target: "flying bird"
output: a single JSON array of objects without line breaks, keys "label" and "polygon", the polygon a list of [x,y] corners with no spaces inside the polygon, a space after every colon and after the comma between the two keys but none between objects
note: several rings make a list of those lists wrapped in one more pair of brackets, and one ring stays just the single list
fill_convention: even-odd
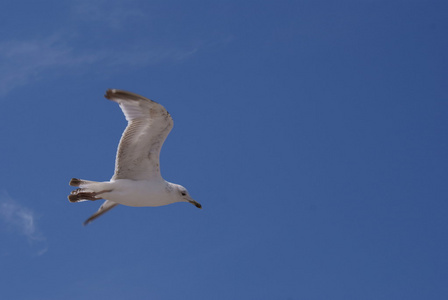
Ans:
[{"label": "flying bird", "polygon": [[180,185],[165,181],[161,176],[159,158],[161,148],[173,125],[173,121],[170,115],[164,107],[158,103],[134,93],[121,90],[111,89],[106,91],[105,98],[118,103],[125,116],[128,124],[120,140],[116,156],[114,174],[110,181],[100,182],[72,178],[69,184],[79,188],[71,192],[68,198],[70,202],[93,201],[104,199],[106,200],[95,214],[89,217],[83,224],[86,225],[95,219],[119,204],[136,207],[151,206],[161,206],[179,202],[188,202],[201,209],[203,207],[191,197],[186,188]]}]

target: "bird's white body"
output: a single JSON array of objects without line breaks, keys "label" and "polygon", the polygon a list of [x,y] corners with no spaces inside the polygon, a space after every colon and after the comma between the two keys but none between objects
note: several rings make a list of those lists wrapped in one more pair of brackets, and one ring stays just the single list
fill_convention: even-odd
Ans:
[{"label": "bird's white body", "polygon": [[108,182],[94,182],[80,185],[80,187],[97,193],[104,191],[101,195],[102,198],[122,205],[138,207],[151,206],[153,207],[171,204],[179,201],[177,197],[174,197],[174,189],[175,185],[160,178],[159,180],[136,180],[122,179],[112,180]]}]

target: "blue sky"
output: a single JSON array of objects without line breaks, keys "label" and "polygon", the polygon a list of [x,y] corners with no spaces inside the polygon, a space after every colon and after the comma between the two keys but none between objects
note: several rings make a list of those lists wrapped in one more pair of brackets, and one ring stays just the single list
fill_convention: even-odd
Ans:
[{"label": "blue sky", "polygon": [[[446,1],[141,1],[137,0],[19,1],[5,0],[0,5],[0,154],[0,295],[2,299],[340,299],[448,299],[448,187],[448,117],[448,53]],[[203,207],[202,211],[185,202],[157,208],[118,207],[84,228],[81,223],[99,208],[100,203],[68,203],[70,177],[109,181],[113,173],[116,147],[126,122],[118,106],[102,97],[108,87],[136,92],[163,104],[174,118],[174,127],[161,152],[161,166],[164,179],[184,185]]]}]

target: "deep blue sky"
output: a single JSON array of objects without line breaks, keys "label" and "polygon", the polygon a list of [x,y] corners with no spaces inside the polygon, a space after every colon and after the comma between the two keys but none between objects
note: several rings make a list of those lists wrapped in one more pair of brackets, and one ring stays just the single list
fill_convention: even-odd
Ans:
[{"label": "deep blue sky", "polygon": [[[140,0],[4,1],[0,5],[0,278],[2,299],[312,299],[448,299],[448,117],[448,1],[415,1],[146,1]],[[202,211],[185,202],[157,208],[118,207],[86,227],[80,224],[99,208],[100,203],[68,203],[70,177],[102,181],[112,177],[116,147],[126,122],[118,106],[102,97],[107,87],[137,92],[164,105],[174,118],[174,127],[162,150],[161,163],[163,178],[184,185],[203,207]]]}]

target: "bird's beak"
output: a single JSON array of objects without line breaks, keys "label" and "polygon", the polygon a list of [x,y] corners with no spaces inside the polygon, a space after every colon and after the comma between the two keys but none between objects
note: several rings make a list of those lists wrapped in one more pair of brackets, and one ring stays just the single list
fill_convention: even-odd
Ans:
[{"label": "bird's beak", "polygon": [[192,204],[196,206],[196,207],[201,209],[202,208],[201,204],[200,204],[191,198],[187,198],[187,201]]}]

